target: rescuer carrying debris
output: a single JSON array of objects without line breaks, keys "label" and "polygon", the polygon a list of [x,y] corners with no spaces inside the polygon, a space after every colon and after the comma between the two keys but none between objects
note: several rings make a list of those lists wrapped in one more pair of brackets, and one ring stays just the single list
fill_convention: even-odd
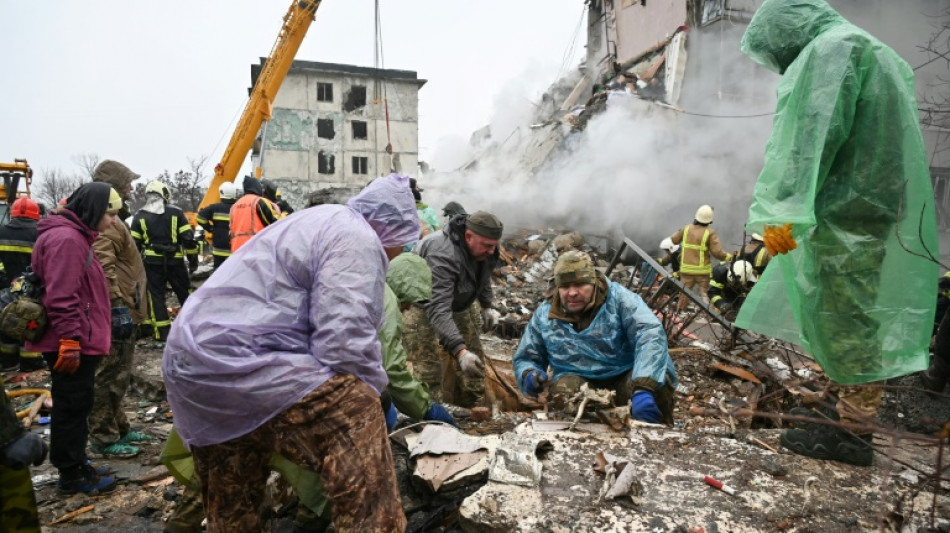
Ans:
[{"label": "rescuer carrying debris", "polygon": [[126,204],[132,192],[132,182],[141,176],[115,160],[104,160],[93,170],[93,181],[110,184],[122,199],[122,205],[115,223],[99,233],[93,246],[106,277],[111,303],[111,345],[109,353],[96,368],[93,409],[88,418],[90,448],[93,453],[108,455],[136,455],[140,450],[133,444],[151,440],[150,436],[133,430],[125,414],[123,400],[129,388],[134,358],[136,326],[148,317],[147,277],[142,257],[125,222],[129,211]]},{"label": "rescuer carrying debris", "polygon": [[753,233],[750,238],[750,242],[744,246],[739,255],[738,259],[744,260],[751,264],[757,276],[761,276],[772,257],[764,243],[763,237],[757,233]]},{"label": "rescuer carrying debris", "polygon": [[[165,297],[166,284],[170,285],[180,304],[184,304],[190,292],[189,270],[193,271],[197,268],[198,250],[193,231],[181,209],[170,204],[170,190],[161,180],[153,180],[146,185],[146,203],[134,216],[131,226],[131,234],[136,245],[142,254],[147,276],[149,318],[144,324],[152,327],[154,339],[163,342],[166,338],[171,324]],[[186,268],[185,257],[189,263]]]},{"label": "rescuer carrying debris", "polygon": [[263,197],[263,189],[262,182],[253,176],[245,176],[243,183],[244,194],[233,205],[230,213],[231,251],[235,252],[239,249],[255,235],[271,224],[280,219],[280,209],[271,201]]},{"label": "rescuer carrying debris", "polygon": [[[484,353],[479,335],[479,317],[483,327],[490,327],[494,319],[490,312],[493,297],[491,283],[491,274],[498,260],[498,243],[503,231],[503,224],[497,217],[483,210],[469,215],[458,215],[452,218],[449,226],[421,241],[414,251],[426,260],[432,272],[433,283],[432,298],[424,307],[412,306],[406,318],[405,343],[415,372],[420,379],[432,388],[441,385],[442,401],[465,407],[475,406],[484,394]],[[476,311],[476,300],[481,308],[480,313]],[[439,360],[441,352],[441,373]]]},{"label": "rescuer carrying debris", "polygon": [[756,276],[753,266],[747,261],[740,260],[730,263],[722,263],[714,267],[708,292],[709,301],[719,312],[733,318],[742,305],[746,297],[756,282]]},{"label": "rescuer carrying debris", "polygon": [[308,470],[319,472],[329,499],[333,502],[333,523],[337,531],[401,531],[406,527],[379,395],[388,385],[377,335],[384,313],[383,297],[387,263],[418,237],[419,222],[406,177],[392,175],[375,180],[345,205],[323,205],[295,214],[296,224],[279,224],[255,237],[190,297],[174,324],[162,359],[165,381],[177,431],[193,453],[208,518],[208,532],[260,531],[262,505],[270,457],[275,453]]},{"label": "rescuer carrying debris", "polygon": [[927,257],[937,248],[934,201],[926,153],[922,140],[912,69],[892,49],[843,18],[823,0],[766,0],[755,14],[742,39],[742,51],[759,64],[782,75],[774,123],[749,212],[748,231],[762,234],[766,248],[777,254],[744,303],[735,325],[799,344],[817,360],[833,383],[837,396],[833,417],[849,425],[847,429],[821,424],[787,430],[780,435],[783,446],[801,455],[868,466],[873,458],[871,431],[883,393],[879,381],[926,369],[934,308],[933,284],[938,266]]},{"label": "rescuer carrying debris", "polygon": [[[22,197],[14,201],[10,209],[10,221],[0,228],[0,268],[3,274],[4,285],[9,286],[10,282],[22,275],[30,265],[34,243],[37,239],[37,225],[41,217],[39,205],[30,198]],[[22,373],[47,368],[40,353],[25,350],[18,341],[0,336],[0,371],[7,372],[18,368]]]},{"label": "rescuer carrying debris", "polygon": [[202,208],[197,214],[196,221],[207,231],[212,234],[212,245],[213,267],[216,271],[222,263],[231,255],[230,218],[230,211],[236,200],[236,191],[233,182],[225,182],[219,188],[220,201]]},{"label": "rescuer carrying debris", "polygon": [[[679,277],[684,286],[706,300],[712,268],[711,256],[723,261],[730,261],[733,256],[722,249],[717,232],[711,226],[714,216],[713,208],[708,205],[702,205],[697,210],[692,224],[688,225],[670,237],[672,244],[682,244],[680,260]],[[677,307],[678,312],[685,311],[688,301],[685,296],[681,294]]]},{"label": "rescuer carrying debris", "polygon": [[526,396],[535,397],[544,389],[548,381],[548,365],[552,370],[552,393],[572,396],[584,382],[595,388],[615,390],[617,402],[631,402],[631,416],[638,420],[669,425],[673,423],[674,390],[677,384],[677,373],[668,351],[667,336],[661,324],[652,311],[640,297],[596,271],[589,255],[578,251],[567,251],[559,257],[554,269],[556,292],[535,310],[513,357],[514,372],[521,390]]}]

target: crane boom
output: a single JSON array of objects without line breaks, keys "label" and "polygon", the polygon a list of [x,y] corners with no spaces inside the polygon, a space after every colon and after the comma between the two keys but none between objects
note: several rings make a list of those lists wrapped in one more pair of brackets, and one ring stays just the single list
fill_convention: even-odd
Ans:
[{"label": "crane boom", "polygon": [[293,0],[283,22],[279,35],[255,83],[241,117],[237,124],[220,162],[215,167],[215,173],[211,183],[200,204],[199,208],[219,201],[219,188],[222,183],[234,181],[248,153],[263,122],[271,120],[273,102],[279,89],[314,18],[321,0]]}]

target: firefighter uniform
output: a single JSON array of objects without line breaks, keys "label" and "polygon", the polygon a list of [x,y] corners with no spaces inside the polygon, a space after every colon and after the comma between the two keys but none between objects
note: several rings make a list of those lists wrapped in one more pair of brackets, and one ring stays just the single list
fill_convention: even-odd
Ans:
[{"label": "firefighter uniform", "polygon": [[753,234],[752,240],[743,248],[739,259],[747,261],[752,265],[757,276],[761,276],[772,257],[766,249],[761,237],[757,234]]},{"label": "firefighter uniform", "polygon": [[143,256],[143,260],[146,272],[149,301],[149,318],[142,324],[151,326],[156,340],[165,341],[171,324],[166,304],[165,289],[168,283],[176,295],[180,305],[184,304],[190,291],[189,273],[184,260],[186,256],[192,269],[197,265],[197,246],[193,231],[181,209],[175,206],[165,205],[163,213],[158,214],[141,209],[136,213],[131,226],[132,237]]},{"label": "firefighter uniform", "polygon": [[[697,211],[694,222],[671,236],[672,244],[681,244],[680,273],[680,278],[684,286],[690,290],[694,290],[705,300],[712,271],[711,256],[723,261],[728,261],[732,260],[732,254],[727,253],[722,249],[718,235],[715,230],[709,227],[713,220],[713,209],[707,205],[703,205]],[[676,311],[684,311],[688,302],[686,296],[681,296]]]},{"label": "firefighter uniform", "polygon": [[[230,219],[230,211],[235,202],[233,184],[227,183],[231,188],[221,187],[221,201],[217,203],[206,206],[198,212],[196,220],[204,229],[212,235],[212,251],[215,271],[231,254]],[[230,191],[230,197],[226,197],[227,191]]]},{"label": "firefighter uniform", "polygon": [[[3,285],[7,286],[30,266],[33,247],[38,235],[37,226],[40,216],[39,205],[29,198],[19,198],[12,205],[10,211],[11,221],[0,227],[0,269],[3,273]],[[21,371],[26,372],[46,367],[40,353],[25,351],[17,341],[0,336],[0,366],[4,369],[14,368],[19,364]]]}]

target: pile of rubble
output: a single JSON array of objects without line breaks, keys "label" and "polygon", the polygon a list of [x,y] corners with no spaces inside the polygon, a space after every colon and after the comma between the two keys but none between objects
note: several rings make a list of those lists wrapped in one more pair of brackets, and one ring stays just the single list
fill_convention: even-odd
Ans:
[{"label": "pile of rubble", "polygon": [[[887,385],[874,467],[866,468],[813,460],[785,452],[777,440],[781,429],[800,421],[785,414],[828,384],[819,367],[796,346],[738,331],[695,298],[685,314],[670,310],[681,287],[635,243],[562,231],[519,231],[503,240],[502,259],[493,278],[499,325],[482,339],[490,362],[486,367],[490,401],[485,408],[451,408],[465,434],[431,423],[402,419],[391,439],[409,531],[735,531],[792,530],[835,531],[869,529],[912,531],[921,528],[950,528],[950,499],[946,483],[939,482],[943,441],[933,436],[950,417],[950,402],[922,393],[911,375]],[[520,395],[511,372],[511,358],[531,313],[545,297],[558,253],[574,248],[590,252],[601,269],[645,298],[664,323],[680,379],[672,428],[630,421],[626,407],[609,408],[602,391],[590,390],[572,398],[531,400]],[[56,471],[48,463],[32,471],[43,522],[52,529],[160,531],[183,490],[157,459],[174,419],[165,398],[160,368],[161,347],[140,341],[126,411],[135,428],[156,437],[136,458],[108,458],[122,484],[116,492],[98,497],[80,495],[64,498],[55,492]],[[268,529],[289,532],[297,502],[286,484],[275,475],[267,486]],[[21,376],[7,376],[7,390],[48,389],[49,372],[41,371]],[[30,430],[49,434],[41,404]],[[29,409],[32,397],[17,397],[20,409]]]}]

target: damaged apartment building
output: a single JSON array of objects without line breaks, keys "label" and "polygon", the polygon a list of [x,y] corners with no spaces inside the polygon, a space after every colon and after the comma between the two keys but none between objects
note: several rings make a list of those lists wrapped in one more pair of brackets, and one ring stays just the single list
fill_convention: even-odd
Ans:
[{"label": "damaged apartment building", "polygon": [[[295,60],[274,100],[273,119],[263,125],[251,153],[254,167],[260,167],[264,176],[279,183],[284,196],[294,205],[303,206],[309,193],[319,190],[331,192],[336,200],[344,199],[376,177],[394,171],[413,174],[418,163],[418,91],[426,82],[413,71],[364,67],[348,65]],[[252,84],[256,82],[264,63],[263,57],[260,64],[251,65]]]}]

